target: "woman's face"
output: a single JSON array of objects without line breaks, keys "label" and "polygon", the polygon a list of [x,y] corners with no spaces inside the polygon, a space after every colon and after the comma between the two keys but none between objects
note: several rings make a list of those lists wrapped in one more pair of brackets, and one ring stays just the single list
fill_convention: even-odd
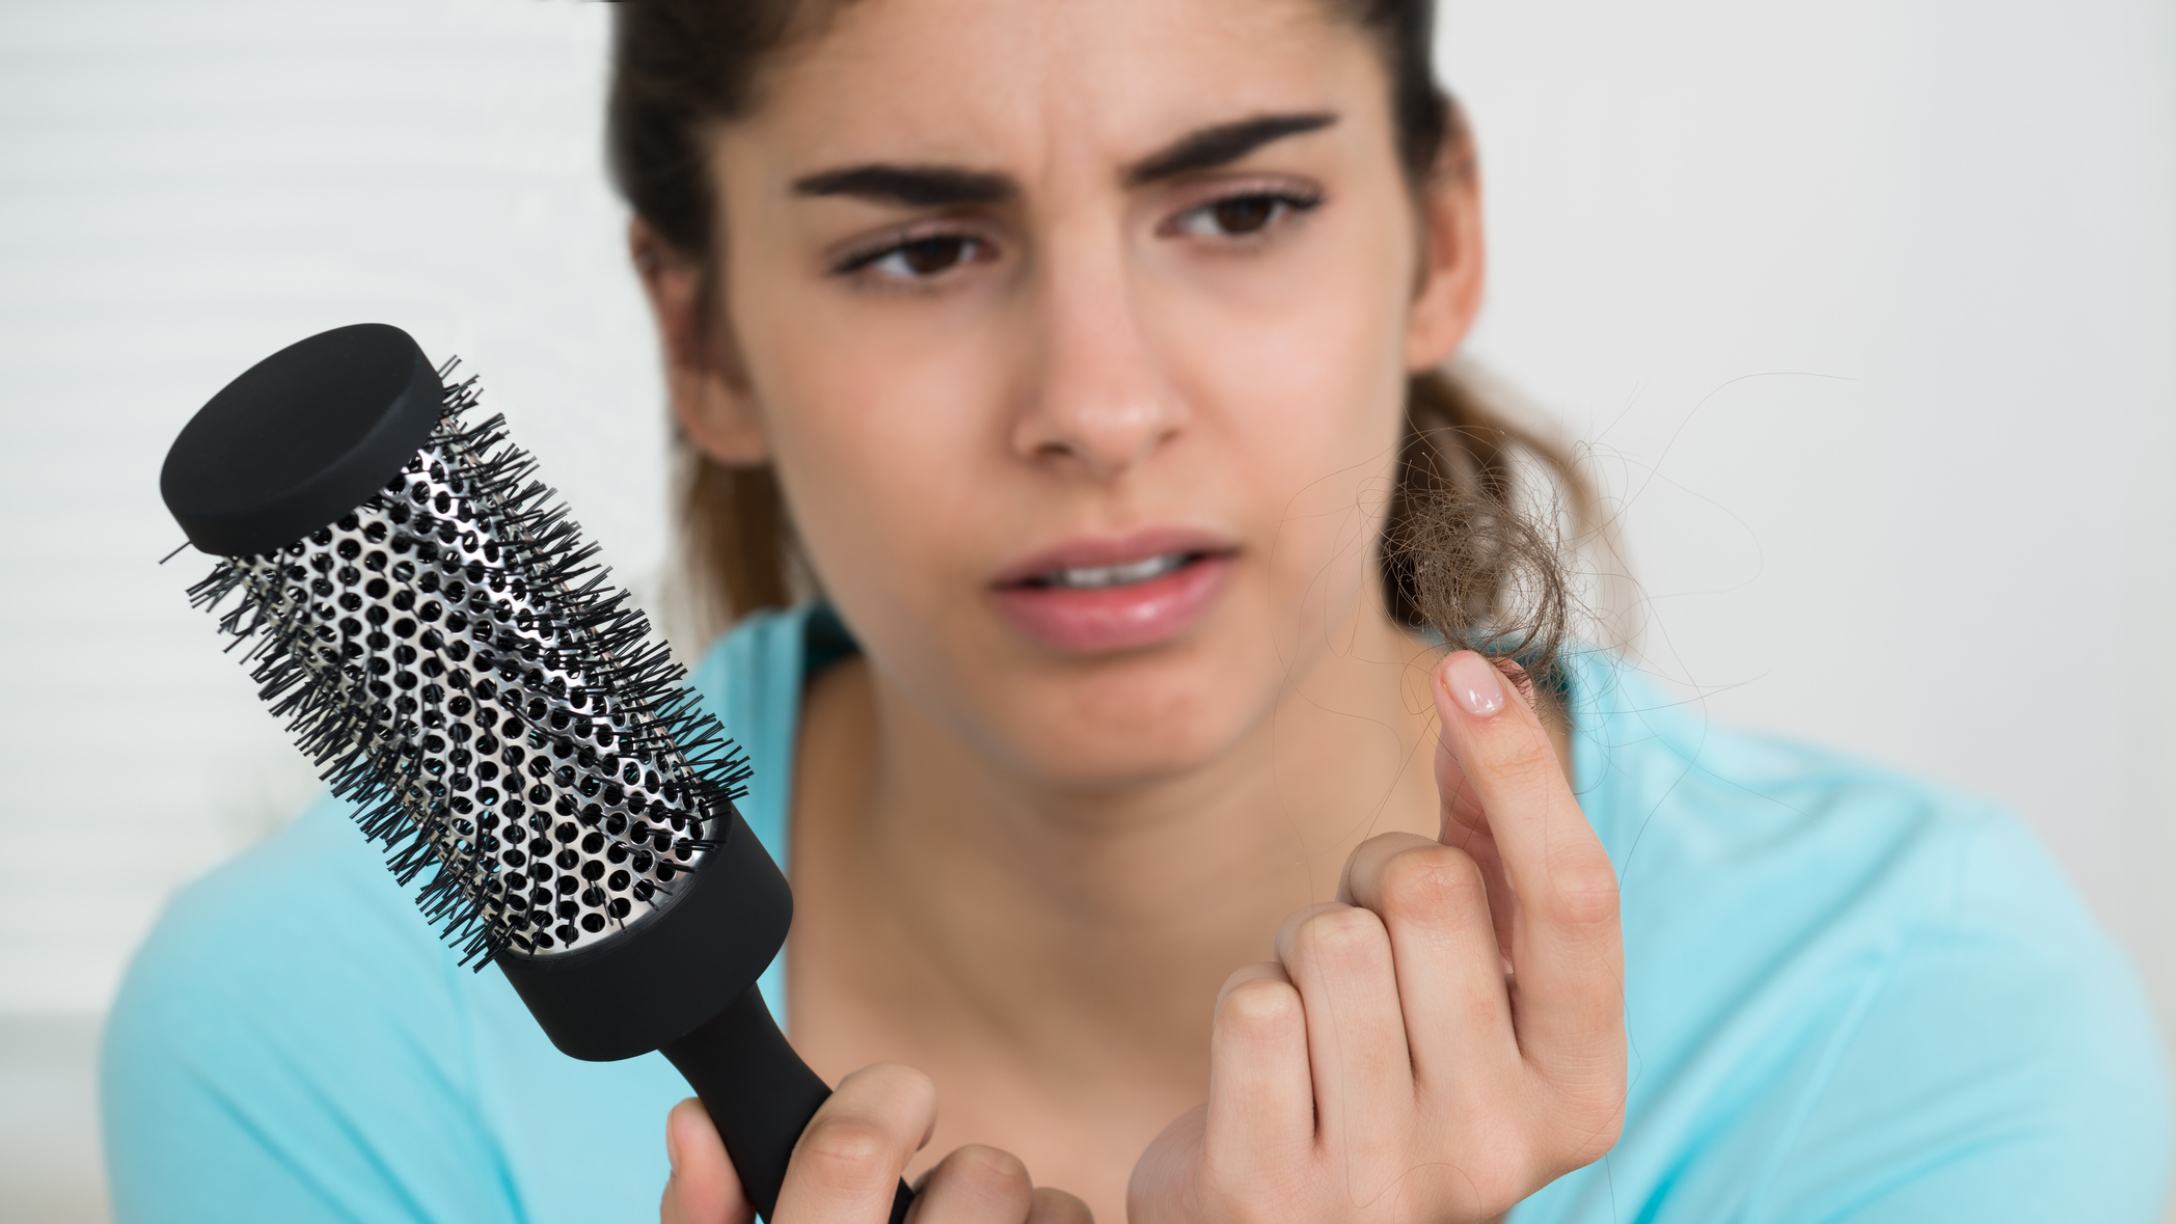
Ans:
[{"label": "woman's face", "polygon": [[1096,4],[1005,0],[862,0],[771,66],[756,111],[715,134],[724,290],[718,344],[734,354],[732,375],[680,404],[692,436],[718,456],[772,461],[821,584],[886,680],[985,756],[1052,783],[1097,789],[1145,783],[1197,768],[1240,742],[1372,613],[1373,547],[1392,480],[1407,372],[1444,358],[1464,332],[1479,279],[1472,232],[1444,222],[1471,199],[1416,206],[1396,159],[1384,69],[1370,44],[1311,0],[1097,0]]}]

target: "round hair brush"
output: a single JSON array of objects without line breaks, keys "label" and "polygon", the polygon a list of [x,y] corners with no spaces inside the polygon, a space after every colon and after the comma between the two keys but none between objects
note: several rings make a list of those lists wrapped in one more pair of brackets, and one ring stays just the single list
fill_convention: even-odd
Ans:
[{"label": "round hair brush", "polygon": [[[786,880],[733,806],[751,771],[622,590],[614,586],[526,454],[506,441],[502,417],[469,422],[478,397],[473,378],[452,387],[403,330],[365,323],[315,335],[266,358],[215,395],[180,432],[161,470],[161,495],[194,546],[222,559],[189,594],[240,647],[265,700],[388,856],[402,883],[424,880],[416,901],[468,964],[499,966],[559,1050],[580,1060],[617,1060],[661,1049],[689,1080],[717,1125],[751,1204],[769,1220],[795,1140],[830,1090],[788,1046],[754,984],[788,932],[792,901]],[[891,1216],[901,1221],[912,1196],[902,1183]]]}]

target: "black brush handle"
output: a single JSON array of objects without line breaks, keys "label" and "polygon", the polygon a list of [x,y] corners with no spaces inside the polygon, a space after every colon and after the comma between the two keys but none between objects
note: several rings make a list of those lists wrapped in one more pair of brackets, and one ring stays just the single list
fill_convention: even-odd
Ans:
[{"label": "black brush handle", "polygon": [[[227,559],[191,592],[200,607],[242,594],[222,630],[257,644],[245,658],[403,882],[437,867],[417,900],[471,956],[487,953],[565,1054],[613,1062],[662,1048],[700,1095],[720,1131],[751,1203],[769,1220],[797,1139],[830,1091],[784,1040],[753,984],[783,946],[793,913],[790,885],[732,803],[747,769],[496,423],[463,423],[476,395],[444,381],[408,333],[382,323],[344,327],[303,340],[270,356],[224,387],[177,436],[161,470],[161,496],[199,549]],[[465,792],[468,749],[495,733],[574,760],[450,798],[412,780],[456,760],[452,789]],[[900,1224],[913,1197],[902,1184],[891,1213]]]},{"label": "black brush handle", "polygon": [[[812,1117],[832,1091],[802,1060],[783,1036],[756,986],[751,985],[735,1001],[707,1022],[661,1049],[700,1097],[721,1135],[747,1198],[766,1222],[772,1219],[793,1148]],[[895,1193],[889,1224],[903,1224],[914,1194],[902,1180]]]}]

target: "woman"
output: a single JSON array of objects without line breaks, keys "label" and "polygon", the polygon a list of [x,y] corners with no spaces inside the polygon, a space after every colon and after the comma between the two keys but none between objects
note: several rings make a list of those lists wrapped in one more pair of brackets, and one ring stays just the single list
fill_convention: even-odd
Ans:
[{"label": "woman", "polygon": [[[703,559],[743,615],[696,676],[759,769],[747,814],[793,877],[799,918],[765,988],[812,1066],[840,1085],[798,1148],[777,1216],[788,1224],[882,1220],[896,1176],[922,1178],[919,1221],[1413,1220],[2149,1220],[2159,1208],[2168,1132],[2158,1048],[2128,970],[2013,819],[1927,786],[1809,751],[1711,730],[1591,653],[1555,656],[1561,588],[1507,502],[1508,436],[1432,370],[1456,353],[1481,298],[1483,249],[1471,148],[1428,73],[1428,5],[1394,0],[857,0],[639,0],[621,12],[611,147],[683,434],[698,457],[689,510]],[[497,976],[459,973],[339,810],[328,805],[179,898],[135,966],[109,1032],[107,1113],[121,1217],[602,1219],[656,1193],[655,1123],[685,1088],[658,1059],[589,1067],[556,1056]],[[700,1106],[670,1107],[668,1221],[746,1219],[737,1184]],[[822,599],[782,610],[796,563]]]}]

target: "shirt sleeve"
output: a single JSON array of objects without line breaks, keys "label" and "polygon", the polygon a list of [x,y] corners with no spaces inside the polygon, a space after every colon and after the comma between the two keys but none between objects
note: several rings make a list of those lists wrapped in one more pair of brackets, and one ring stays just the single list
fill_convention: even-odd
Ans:
[{"label": "shirt sleeve", "polygon": [[131,1224],[159,1221],[304,1222],[507,1221],[520,1215],[501,1154],[467,1083],[465,1022],[452,968],[400,888],[332,805],[322,805],[268,842],[178,895],[135,960],[109,1019],[102,1052],[101,1100],[116,1220]]},{"label": "shirt sleeve", "polygon": [[1949,915],[1915,934],[1784,1145],[1747,1218],[1776,1224],[1851,1221],[1855,1224],[2021,1224],[2058,1219],[2149,1224],[2161,1220],[2171,1141],[2166,1068],[2155,1026],[2135,976],[2113,943],[2093,926],[2069,888],[2014,823],[1984,829],[1965,854]]}]

